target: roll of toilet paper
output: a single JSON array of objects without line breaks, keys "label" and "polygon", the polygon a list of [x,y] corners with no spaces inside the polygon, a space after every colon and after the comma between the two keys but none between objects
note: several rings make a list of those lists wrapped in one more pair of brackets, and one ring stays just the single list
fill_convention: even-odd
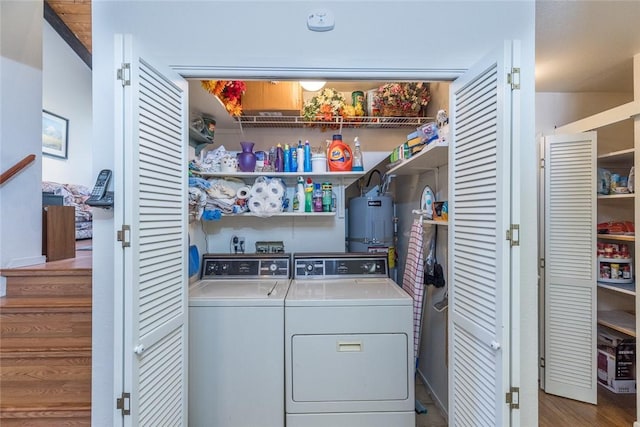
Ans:
[{"label": "roll of toilet paper", "polygon": [[282,198],[284,194],[284,187],[280,181],[278,180],[271,180],[267,185],[267,190],[269,197],[273,197]]},{"label": "roll of toilet paper", "polygon": [[262,199],[257,198],[253,198],[249,200],[248,206],[250,211],[259,214],[263,212],[264,210],[265,205]]},{"label": "roll of toilet paper", "polygon": [[248,199],[250,196],[251,191],[251,187],[249,186],[242,186],[244,187],[240,187],[237,191],[236,197],[239,199]]},{"label": "roll of toilet paper", "polygon": [[256,182],[251,188],[249,194],[251,198],[257,197],[258,198],[262,198],[266,197],[267,191],[267,184],[263,182]]}]

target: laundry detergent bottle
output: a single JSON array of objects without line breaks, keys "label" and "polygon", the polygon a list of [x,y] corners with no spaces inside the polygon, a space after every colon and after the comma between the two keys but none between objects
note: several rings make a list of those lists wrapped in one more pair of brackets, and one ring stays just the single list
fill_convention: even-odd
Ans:
[{"label": "laundry detergent bottle", "polygon": [[333,139],[329,146],[327,156],[327,161],[330,171],[339,171],[343,172],[352,170],[352,162],[353,154],[350,147],[342,141],[342,135],[336,134],[338,135],[333,135]]}]

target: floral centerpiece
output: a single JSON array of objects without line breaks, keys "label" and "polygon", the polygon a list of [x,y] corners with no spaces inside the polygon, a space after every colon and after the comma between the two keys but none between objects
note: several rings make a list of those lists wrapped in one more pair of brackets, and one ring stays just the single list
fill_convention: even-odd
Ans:
[{"label": "floral centerpiece", "polygon": [[233,116],[240,116],[242,113],[241,97],[246,90],[246,84],[242,81],[210,80],[203,80],[201,83],[202,87],[210,93],[218,97],[225,107],[228,112]]},{"label": "floral centerpiece", "polygon": [[344,96],[339,92],[331,88],[324,88],[316,95],[304,103],[302,111],[303,118],[307,121],[324,121],[326,122],[335,121],[337,117],[344,117],[346,104]]},{"label": "floral centerpiece", "polygon": [[426,107],[430,99],[428,84],[423,82],[410,82],[406,83],[389,83],[381,86],[376,90],[373,102],[373,106],[374,110],[378,110],[379,114],[390,117],[417,116],[424,107]]}]

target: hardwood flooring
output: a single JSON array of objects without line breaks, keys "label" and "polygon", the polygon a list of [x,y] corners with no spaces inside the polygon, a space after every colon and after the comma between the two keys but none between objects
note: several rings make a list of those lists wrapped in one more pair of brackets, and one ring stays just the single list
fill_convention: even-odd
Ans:
[{"label": "hardwood flooring", "polygon": [[636,419],[636,394],[616,394],[598,386],[598,404],[594,405],[556,396],[539,391],[539,427],[568,427],[579,426],[602,427],[631,427]]},{"label": "hardwood flooring", "polygon": [[[601,427],[632,427],[636,417],[636,394],[615,394],[599,386],[598,393],[598,405],[593,405],[545,393],[540,389],[539,394],[539,427],[573,427],[578,426]],[[416,427],[447,427],[447,422],[434,403],[421,382],[416,380],[416,395],[427,408],[427,414],[416,415]]]}]

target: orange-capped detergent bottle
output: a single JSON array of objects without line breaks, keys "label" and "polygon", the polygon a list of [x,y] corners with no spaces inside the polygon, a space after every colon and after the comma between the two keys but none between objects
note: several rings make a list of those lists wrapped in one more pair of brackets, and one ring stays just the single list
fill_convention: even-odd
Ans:
[{"label": "orange-capped detergent bottle", "polygon": [[353,155],[350,147],[342,141],[342,134],[333,135],[332,143],[329,146],[327,156],[327,161],[330,171],[338,171],[343,172],[352,170],[352,161]]}]

